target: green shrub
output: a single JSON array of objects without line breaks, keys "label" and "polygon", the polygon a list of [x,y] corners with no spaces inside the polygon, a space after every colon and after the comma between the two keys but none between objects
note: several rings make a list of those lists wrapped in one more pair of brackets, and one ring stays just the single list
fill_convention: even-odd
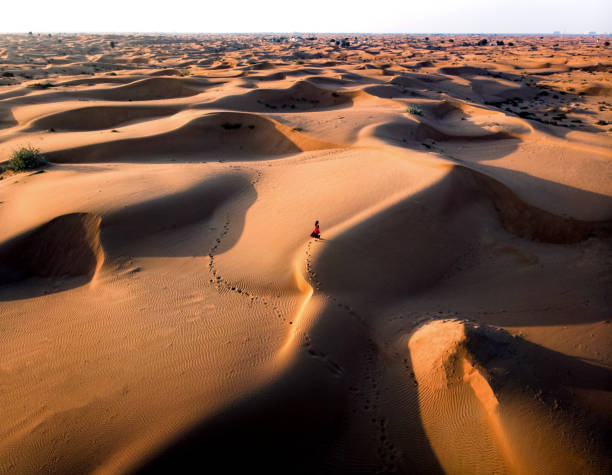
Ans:
[{"label": "green shrub", "polygon": [[410,107],[405,111],[413,115],[423,116],[423,111],[420,109],[416,107]]},{"label": "green shrub", "polygon": [[41,153],[39,149],[29,146],[27,147],[23,147],[13,152],[6,167],[7,170],[14,171],[16,172],[39,167],[47,164],[47,161]]}]

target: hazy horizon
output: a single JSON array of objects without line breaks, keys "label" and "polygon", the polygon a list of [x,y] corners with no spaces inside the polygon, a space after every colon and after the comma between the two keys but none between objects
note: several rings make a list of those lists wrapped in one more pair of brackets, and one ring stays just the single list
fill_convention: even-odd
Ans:
[{"label": "hazy horizon", "polygon": [[26,31],[6,32],[0,31],[0,35],[40,35],[54,34],[59,35],[87,34],[96,35],[253,35],[257,36],[272,35],[361,35],[377,35],[438,36],[449,36],[453,35],[458,36],[522,36],[611,36],[612,32],[588,32],[584,33],[546,32],[535,32],[531,33],[519,32],[506,32],[502,33],[498,32],[379,32],[373,31],[369,32],[333,31],[324,32],[304,31],[228,31],[218,32],[196,31],[75,31]]},{"label": "hazy horizon", "polygon": [[31,4],[8,4],[4,6],[0,26],[0,33],[26,33],[30,31],[44,33],[167,33],[171,34],[266,33],[279,33],[300,32],[317,34],[332,33],[399,34],[548,34],[558,31],[564,34],[609,34],[612,30],[612,2],[601,0],[584,0],[577,9],[575,2],[544,0],[536,2],[525,0],[499,0],[493,4],[487,0],[477,0],[461,3],[450,0],[435,0],[422,5],[396,1],[388,1],[379,8],[373,8],[370,3],[361,1],[340,4],[316,0],[309,1],[307,6],[278,0],[270,0],[258,3],[244,0],[236,0],[230,5],[204,4],[191,0],[176,0],[168,7],[161,9],[144,2],[105,1],[94,15],[83,10],[82,3],[76,0],[61,0],[51,3],[38,0]]}]

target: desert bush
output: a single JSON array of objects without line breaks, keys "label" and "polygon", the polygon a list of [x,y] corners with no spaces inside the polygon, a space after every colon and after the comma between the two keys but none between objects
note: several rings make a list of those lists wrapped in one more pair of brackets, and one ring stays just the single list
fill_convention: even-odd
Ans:
[{"label": "desert bush", "polygon": [[31,146],[23,147],[17,150],[13,151],[6,167],[7,170],[14,171],[16,172],[39,167],[47,164],[47,161],[41,153],[40,150]]},{"label": "desert bush", "polygon": [[220,125],[222,127],[227,130],[236,130],[241,128],[242,124],[240,123],[232,123],[226,122]]},{"label": "desert bush", "polygon": [[14,77],[14,74],[11,72],[3,72],[2,75],[4,77]]},{"label": "desert bush", "polygon": [[116,45],[114,41],[110,41],[110,46],[111,48],[115,48]]},{"label": "desert bush", "polygon": [[423,116],[423,111],[420,109],[416,107],[410,107],[405,111],[413,115]]},{"label": "desert bush", "polygon": [[30,88],[37,89],[46,89],[50,88],[55,87],[55,85],[49,82],[45,83],[37,83],[29,85]]}]

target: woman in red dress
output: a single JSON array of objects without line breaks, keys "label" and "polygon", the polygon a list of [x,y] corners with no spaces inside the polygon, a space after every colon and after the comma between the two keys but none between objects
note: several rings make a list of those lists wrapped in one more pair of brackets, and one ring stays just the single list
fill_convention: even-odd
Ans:
[{"label": "woman in red dress", "polygon": [[312,233],[311,232],[311,237],[313,237],[319,239],[320,237],[320,233],[319,222],[318,219],[315,223],[315,227]]}]

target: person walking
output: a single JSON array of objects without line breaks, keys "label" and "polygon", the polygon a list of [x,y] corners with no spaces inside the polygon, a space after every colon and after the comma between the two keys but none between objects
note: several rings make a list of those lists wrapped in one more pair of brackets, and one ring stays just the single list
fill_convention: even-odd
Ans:
[{"label": "person walking", "polygon": [[312,233],[311,232],[311,237],[313,237],[319,239],[320,239],[320,231],[319,222],[317,219],[315,222],[315,227]]}]

